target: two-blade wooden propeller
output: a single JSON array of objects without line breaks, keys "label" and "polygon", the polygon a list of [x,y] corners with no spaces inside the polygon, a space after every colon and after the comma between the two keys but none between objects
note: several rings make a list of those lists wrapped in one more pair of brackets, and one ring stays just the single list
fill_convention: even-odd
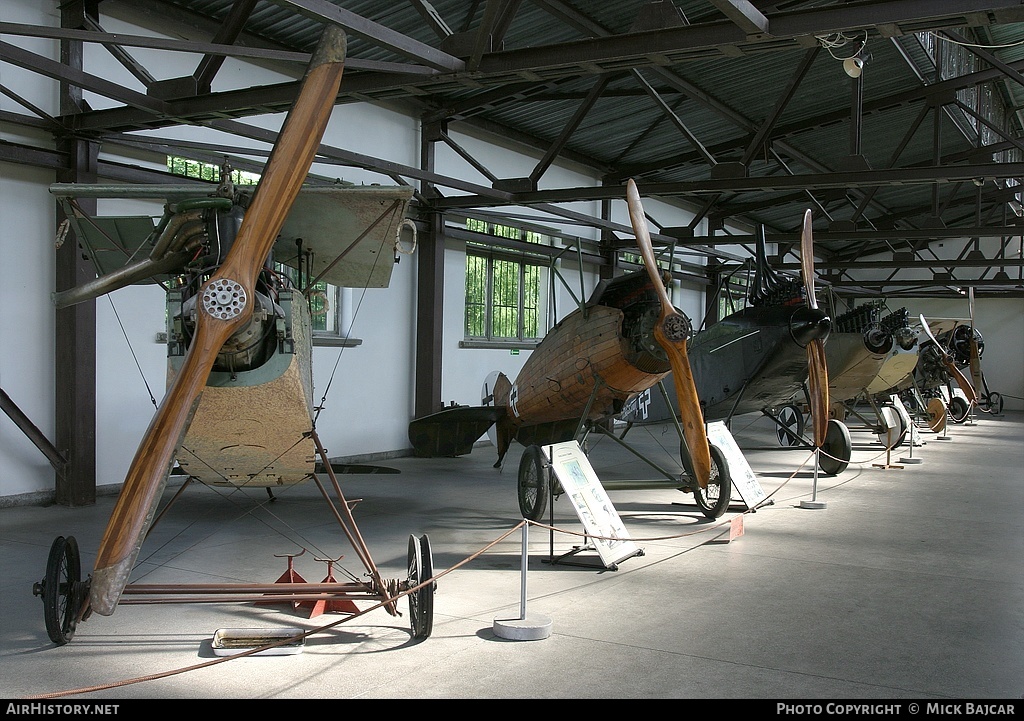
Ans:
[{"label": "two-blade wooden propeller", "polygon": [[948,373],[957,383],[969,403],[977,403],[977,394],[974,387],[966,376],[957,366],[955,361],[952,356],[937,340],[933,334],[927,321],[924,315],[920,314],[920,320],[923,328],[935,347],[942,357],[942,362]]},{"label": "two-blade wooden propeller", "polygon": [[673,306],[657,266],[645,216],[635,182],[630,178],[627,184],[627,201],[632,225],[647,272],[659,295],[661,306],[660,316],[654,330],[655,339],[665,351],[673,373],[685,444],[690,457],[695,478],[701,488],[706,490],[711,471],[711,456],[701,408],[687,353],[687,341],[690,324]]},{"label": "two-blade wooden propeller", "polygon": [[103,615],[112,614],[122,594],[163,491],[179,445],[189,425],[219,351],[232,334],[245,326],[253,311],[255,282],[312,164],[338,94],[346,55],[346,35],[340,28],[328,25],[324,30],[301,85],[300,92],[283,125],[260,182],[225,262],[200,290],[195,334],[182,365],[140,443],[99,547],[89,591],[90,608]]},{"label": "two-blade wooden propeller", "polygon": [[[823,338],[818,337],[809,341],[806,347],[808,362],[808,389],[815,447],[820,449],[826,440],[829,416],[828,372]],[[815,310],[818,308],[814,284],[814,265],[811,210],[806,210],[804,214],[801,237],[801,269],[805,291],[806,301],[809,307]]]},{"label": "two-blade wooden propeller", "polygon": [[972,285],[968,290],[969,301],[970,327],[969,354],[969,366],[971,373],[971,382],[976,396],[979,389],[983,389],[983,377],[981,369],[980,354],[980,348],[975,330],[974,307],[974,289]]}]

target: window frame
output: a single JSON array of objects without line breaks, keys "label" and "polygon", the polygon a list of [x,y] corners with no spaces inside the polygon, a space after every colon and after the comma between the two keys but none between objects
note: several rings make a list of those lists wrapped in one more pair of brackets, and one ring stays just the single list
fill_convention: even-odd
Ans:
[{"label": "window frame", "polygon": [[[505,238],[518,241],[525,236],[528,242],[546,246],[550,244],[550,235],[494,221],[466,218],[466,229],[481,236],[481,240],[468,240],[465,247],[463,321],[463,337],[458,346],[463,348],[533,349],[540,343],[547,331],[544,305],[546,301],[544,269],[549,267],[551,260],[547,254],[504,248],[487,242],[487,236]],[[495,290],[496,266],[499,262],[515,265],[517,292],[515,311],[517,320],[516,337],[495,335],[495,310],[498,305]],[[482,259],[484,279],[482,303],[475,303],[469,292],[471,258]],[[484,335],[470,335],[470,305],[483,305]],[[527,317],[532,313],[536,318],[536,336],[526,336]],[[529,269],[536,269],[536,282],[528,282]],[[531,285],[536,288],[536,295],[531,299],[526,297]]]}]

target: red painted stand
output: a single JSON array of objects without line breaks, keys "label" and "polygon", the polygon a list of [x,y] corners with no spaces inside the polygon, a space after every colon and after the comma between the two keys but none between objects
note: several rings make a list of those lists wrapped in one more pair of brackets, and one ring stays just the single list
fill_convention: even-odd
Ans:
[{"label": "red painted stand", "polygon": [[[345,599],[322,599],[312,603],[308,618],[313,618],[324,613],[357,613],[359,609],[351,600]],[[333,574],[333,565],[344,557],[342,556],[336,559],[330,559],[316,558],[317,561],[326,562],[328,569],[327,574],[321,583],[338,583]]]},{"label": "red painted stand", "polygon": [[[304,548],[301,552],[294,554],[275,554],[275,557],[287,557],[287,569],[274,583],[308,583],[298,572],[294,570],[294,558],[302,555],[307,551]],[[314,602],[308,601],[258,601],[257,605],[275,605],[286,604],[291,605],[293,610],[298,610],[303,607],[312,606]]]}]

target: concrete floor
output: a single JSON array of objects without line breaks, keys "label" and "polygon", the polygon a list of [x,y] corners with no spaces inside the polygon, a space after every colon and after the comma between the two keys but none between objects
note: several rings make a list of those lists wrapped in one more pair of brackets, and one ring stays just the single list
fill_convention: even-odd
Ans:
[{"label": "concrete floor", "polygon": [[[288,607],[245,604],[120,605],[112,616],[88,618],[68,645],[54,646],[46,636],[41,599],[32,596],[32,583],[42,579],[54,535],[76,536],[87,574],[115,498],[102,496],[92,508],[20,507],[0,509],[0,697],[9,699],[264,698],[430,699],[457,698],[1021,699],[1024,692],[1024,413],[1009,413],[947,428],[945,440],[923,431],[921,446],[896,448],[888,457],[874,432],[853,428],[853,463],[837,477],[814,476],[806,449],[781,449],[766,419],[737,419],[732,432],[770,503],[751,513],[738,501],[716,522],[703,517],[687,494],[672,490],[614,490],[608,494],[641,554],[604,569],[592,550],[565,558],[582,564],[549,563],[582,543],[580,523],[565,496],[554,503],[556,530],[530,528],[525,613],[529,625],[550,619],[550,636],[537,640],[511,640],[495,633],[495,622],[523,617],[522,535],[515,488],[520,449],[514,446],[502,471],[493,468],[494,449],[483,445],[467,456],[450,459],[397,458],[377,463],[399,473],[339,475],[360,530],[383,578],[405,580],[409,534],[428,534],[438,581],[432,637],[412,642],[406,598],[399,601],[400,618],[379,609],[356,618],[330,613],[311,618]],[[284,555],[308,548],[293,568],[311,582],[324,578],[324,558],[346,555],[339,564],[361,577],[363,570],[311,482],[279,491],[272,505],[263,491],[230,495],[222,489],[190,488],[146,540],[135,582],[271,582],[287,569]],[[210,644],[216,629],[253,627],[313,630],[300,654],[233,658],[214,655]],[[657,476],[650,468],[609,440],[591,437],[590,460],[605,483]],[[665,468],[678,469],[677,442],[670,427],[633,428],[628,438]],[[902,456],[922,461],[894,469]],[[813,496],[824,508],[800,507]],[[740,522],[744,535],[728,539]]]}]

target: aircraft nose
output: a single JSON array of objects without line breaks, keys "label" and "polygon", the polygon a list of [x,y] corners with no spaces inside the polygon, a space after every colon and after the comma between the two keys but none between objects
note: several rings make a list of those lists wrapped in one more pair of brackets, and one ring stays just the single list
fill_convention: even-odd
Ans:
[{"label": "aircraft nose", "polygon": [[804,306],[797,309],[790,318],[790,327],[791,335],[798,345],[805,347],[811,341],[817,339],[826,339],[831,329],[831,318],[822,310]]}]

